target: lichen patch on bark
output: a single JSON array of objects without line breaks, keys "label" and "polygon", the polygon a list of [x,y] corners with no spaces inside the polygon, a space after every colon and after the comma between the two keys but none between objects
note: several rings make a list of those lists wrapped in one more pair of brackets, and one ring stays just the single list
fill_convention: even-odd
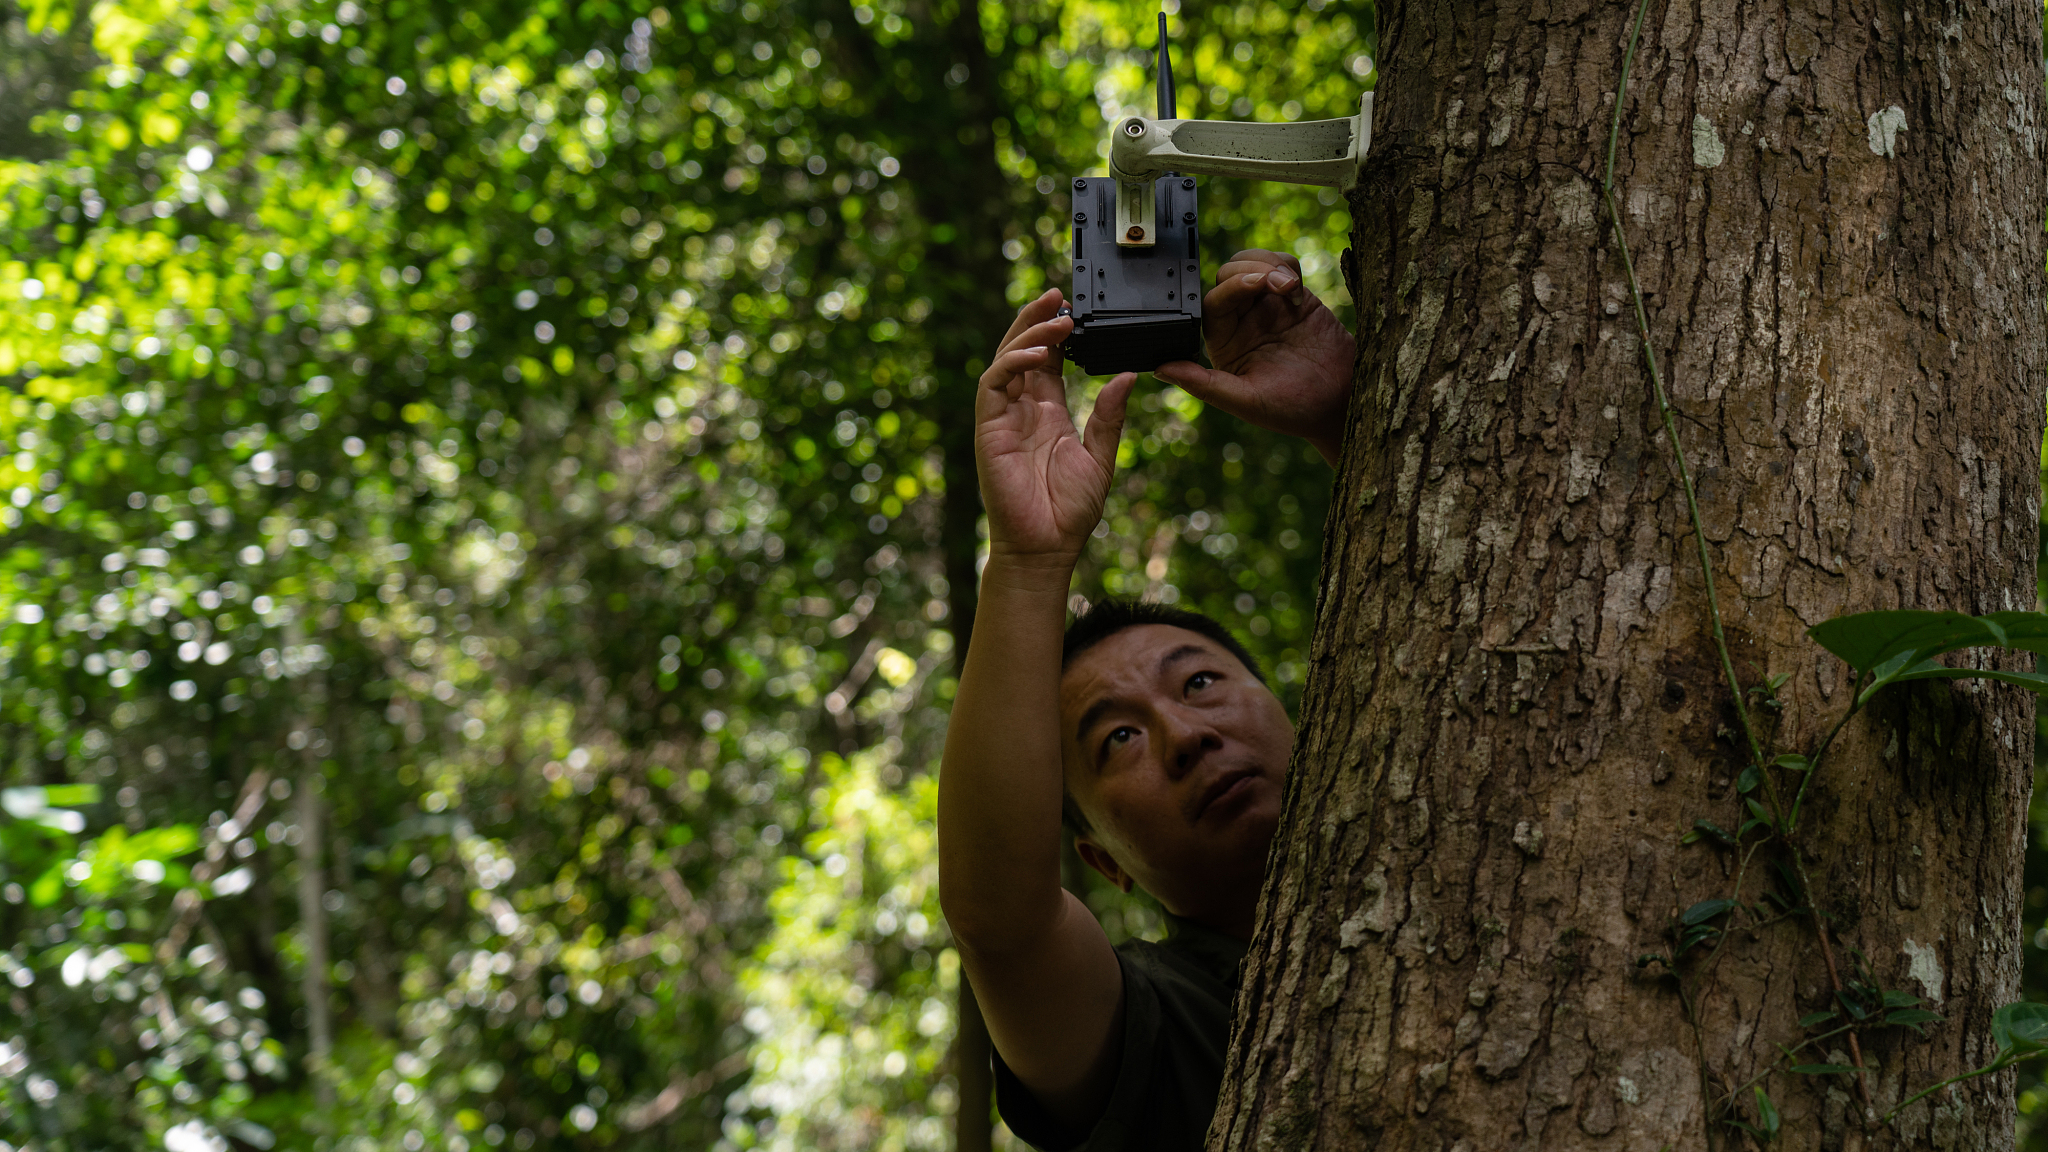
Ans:
[{"label": "lichen patch on bark", "polygon": [[1895,157],[1898,134],[1906,129],[1906,116],[1903,108],[1893,105],[1870,114],[1867,121],[1868,145],[1872,153],[1886,157]]},{"label": "lichen patch on bark", "polygon": [[1699,168],[1715,168],[1720,166],[1726,158],[1726,149],[1712,122],[1704,114],[1695,114],[1692,123],[1692,143],[1694,163]]}]

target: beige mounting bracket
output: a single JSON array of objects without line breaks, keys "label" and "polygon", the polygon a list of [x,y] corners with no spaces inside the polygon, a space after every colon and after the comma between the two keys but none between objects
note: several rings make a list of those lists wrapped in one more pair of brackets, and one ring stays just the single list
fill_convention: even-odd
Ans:
[{"label": "beige mounting bracket", "polygon": [[1355,117],[1298,123],[1271,123],[1125,117],[1111,128],[1109,169],[1120,185],[1115,232],[1120,246],[1150,246],[1154,239],[1152,180],[1167,173],[1225,176],[1334,187],[1345,192],[1356,186],[1371,143],[1373,92],[1362,93],[1359,112]]},{"label": "beige mounting bracket", "polygon": [[1114,236],[1119,247],[1153,247],[1158,229],[1155,221],[1156,207],[1152,180],[1131,181],[1119,179],[1116,186]]}]

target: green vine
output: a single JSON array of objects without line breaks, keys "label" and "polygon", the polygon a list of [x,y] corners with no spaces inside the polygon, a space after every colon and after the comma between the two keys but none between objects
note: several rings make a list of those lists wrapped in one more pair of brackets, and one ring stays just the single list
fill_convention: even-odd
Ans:
[{"label": "green vine", "polygon": [[[1854,1077],[1866,1124],[1891,1124],[1907,1107],[1941,1090],[2048,1051],[2048,1005],[2021,1002],[1999,1008],[1992,1019],[1998,1053],[1989,1063],[1922,1089],[1879,1116],[1872,1098],[1858,1033],[1877,1028],[1904,1028],[1924,1037],[1923,1027],[1943,1020],[1907,991],[1880,987],[1859,951],[1849,949],[1858,967],[1845,980],[1796,838],[1808,790],[1840,732],[1878,690],[1898,681],[1989,678],[2048,695],[2048,675],[1947,667],[1935,658],[1965,648],[1996,647],[2048,654],[2048,615],[2004,612],[1982,617],[1914,610],[1871,612],[1834,618],[1810,629],[1808,635],[1854,671],[1848,707],[1809,755],[1767,755],[1747,701],[1752,694],[1773,711],[1782,707],[1776,692],[1788,679],[1782,673],[1745,690],[1736,672],[1723,629],[1713,566],[1695,489],[1654,349],[1643,294],[1630,254],[1614,184],[1620,121],[1649,0],[1639,0],[1615,93],[1601,190],[1628,287],[1642,355],[1685,502],[1703,582],[1713,641],[1750,760],[1737,780],[1737,793],[1748,816],[1733,833],[1702,817],[1682,841],[1712,840],[1741,854],[1730,896],[1697,902],[1678,916],[1674,952],[1638,957],[1638,967],[1660,963],[1674,979],[1694,1038],[1710,1149],[1718,1126],[1726,1125],[1765,1145],[1776,1140],[1783,1118],[1765,1087],[1773,1074]],[[1716,1099],[1711,1084],[1697,1006],[1739,914],[1752,932],[1789,918],[1810,922],[1829,975],[1834,1007],[1799,1018],[1801,1029],[1826,1028],[1786,1048],[1746,1082]],[[1759,851],[1775,843],[1780,851],[1770,864],[1779,884],[1745,905],[1743,888]],[[1795,1063],[1800,1053],[1839,1037],[1847,1044],[1851,1063]],[[1680,962],[1692,949],[1710,943],[1689,987]],[[1778,777],[1787,771],[1799,777],[1790,805],[1785,805]],[[1753,1095],[1753,1111],[1747,1121],[1736,1114],[1745,1091]]]}]

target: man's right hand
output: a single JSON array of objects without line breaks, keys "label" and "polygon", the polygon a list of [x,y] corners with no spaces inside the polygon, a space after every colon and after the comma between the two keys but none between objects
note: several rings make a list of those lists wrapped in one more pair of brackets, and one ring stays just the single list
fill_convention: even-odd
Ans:
[{"label": "man's right hand", "polygon": [[1092,1129],[1111,1096],[1122,1042],[1122,968],[1100,925],[1081,901],[1060,887],[1063,775],[1059,691],[1066,606],[1074,564],[1103,513],[1133,374],[1119,375],[1102,388],[1084,434],[1077,433],[1069,412],[1057,346],[1072,330],[1056,289],[1023,306],[981,380],[975,399],[976,458],[992,547],[981,578],[977,615],[949,723],[937,799],[941,904],[996,1046],[1009,1067],[1052,1116],[1075,1133]]},{"label": "man's right hand", "polygon": [[1051,562],[1071,568],[1103,513],[1128,400],[1136,374],[1119,374],[1102,388],[1084,434],[1077,433],[1067,406],[1059,345],[1073,329],[1072,319],[1056,315],[1063,299],[1058,289],[1051,289],[1021,309],[980,381],[975,409],[977,469],[989,521],[991,557],[1029,565]]}]

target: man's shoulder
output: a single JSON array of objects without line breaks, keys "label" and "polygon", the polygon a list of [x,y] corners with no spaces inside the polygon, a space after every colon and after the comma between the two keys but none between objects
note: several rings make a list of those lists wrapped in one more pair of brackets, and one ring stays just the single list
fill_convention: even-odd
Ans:
[{"label": "man's shoulder", "polygon": [[1226,1000],[1235,987],[1247,945],[1221,933],[1174,917],[1171,922],[1173,931],[1163,939],[1156,941],[1134,938],[1116,946],[1116,951],[1126,959],[1128,965],[1138,967],[1147,974],[1160,973],[1194,981],[1203,986],[1222,986]]},{"label": "man's shoulder", "polygon": [[1133,939],[1116,946],[1127,982],[1145,986],[1142,991],[1127,987],[1124,1001],[1154,999],[1162,1016],[1182,1018],[1204,1030],[1227,1027],[1228,1011],[1236,989],[1239,957],[1178,936],[1159,941]]}]

